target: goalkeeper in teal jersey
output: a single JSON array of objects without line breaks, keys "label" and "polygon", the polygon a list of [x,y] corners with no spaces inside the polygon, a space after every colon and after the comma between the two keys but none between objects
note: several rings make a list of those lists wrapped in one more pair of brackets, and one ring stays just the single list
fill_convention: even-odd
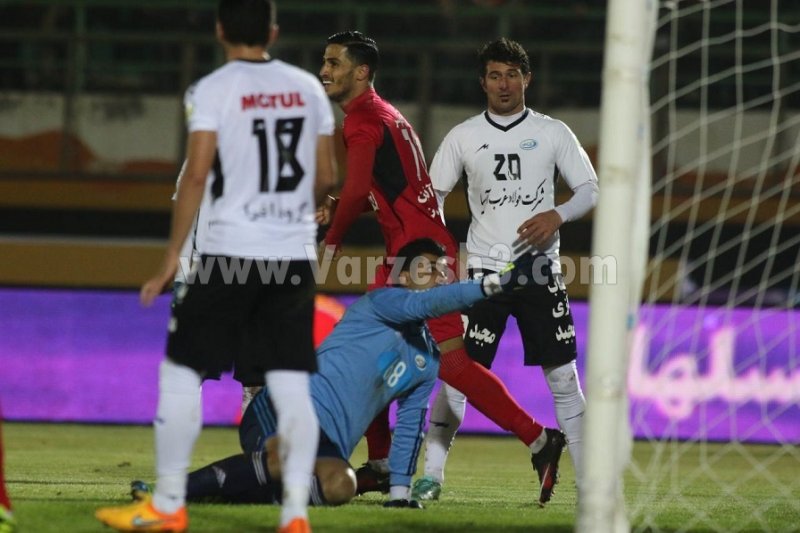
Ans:
[{"label": "goalkeeper in teal jersey", "polygon": [[[536,281],[535,259],[529,255],[510,264],[505,272],[474,281],[446,285],[448,274],[439,260],[445,254],[442,246],[430,239],[418,239],[403,247],[395,260],[396,286],[374,290],[353,303],[330,335],[318,349],[318,373],[311,375],[310,391],[321,429],[311,500],[316,505],[336,505],[348,502],[356,494],[356,478],[347,460],[375,416],[394,400],[398,401],[397,420],[389,458],[390,480],[390,501],[385,505],[395,507],[420,507],[417,502],[409,501],[409,485],[416,468],[429,399],[439,370],[439,351],[425,324],[424,320],[465,308],[486,297]],[[280,444],[277,439],[277,419],[266,389],[256,396],[244,414],[240,427],[240,441],[244,453],[218,461],[189,474],[186,500],[240,503],[276,503],[280,494]],[[134,497],[138,487],[134,481]]]}]

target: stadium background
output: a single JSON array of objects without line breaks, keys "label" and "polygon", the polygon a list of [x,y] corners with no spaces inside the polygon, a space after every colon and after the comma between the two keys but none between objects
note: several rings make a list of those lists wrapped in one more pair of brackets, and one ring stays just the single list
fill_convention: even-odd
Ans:
[{"label": "stadium background", "polygon": [[[127,401],[103,413],[105,397],[92,394],[120,387],[108,374],[128,377],[136,353],[150,361],[141,379],[144,410],[155,401],[155,367],[162,353],[166,298],[159,309],[145,312],[134,305],[134,289],[156,264],[168,229],[170,200],[185,141],[181,96],[189,84],[221,63],[221,53],[211,37],[214,1],[202,0],[61,0],[0,1],[0,286],[0,364],[0,396],[7,419],[25,420],[146,421]],[[527,94],[530,107],[568,122],[594,160],[596,153],[605,10],[605,2],[565,0],[544,2],[443,0],[394,2],[298,1],[280,3],[279,20],[283,33],[273,53],[316,73],[325,36],[339,30],[357,28],[377,38],[383,55],[376,88],[404,112],[420,134],[428,160],[448,128],[483,108],[473,52],[483,42],[502,34],[521,41],[531,54],[535,82]],[[551,403],[537,370],[519,371],[518,335],[508,336],[496,369],[526,406],[552,424]],[[381,239],[376,223],[364,215],[347,238],[345,255],[364,257],[381,253]],[[590,251],[591,221],[589,217],[562,228],[563,253],[577,263]],[[445,216],[461,241],[469,220],[463,196],[456,193],[449,200]],[[578,278],[570,286],[582,348],[585,341],[587,284]],[[667,422],[687,423],[670,415],[671,396],[643,397],[654,405],[654,418],[643,431]],[[220,415],[212,422],[225,423],[236,409],[238,393],[230,382],[219,389]],[[755,392],[736,398],[711,398],[723,410],[727,402],[751,403],[756,419],[761,405],[784,405],[774,398],[760,399]],[[363,284],[344,285],[329,278],[321,290],[336,297],[362,292]],[[776,422],[799,431],[800,407],[785,408]],[[800,296],[778,286],[768,298],[797,308]],[[690,293],[693,281],[679,276],[668,295]],[[747,334],[738,337],[730,358],[747,358]],[[757,128],[769,119],[766,112],[749,111],[747,125]],[[769,87],[769,80],[750,80],[744,90],[758,95]],[[734,103],[734,88],[715,97],[720,107]],[[677,192],[691,195],[693,175],[683,176]],[[779,264],[791,265],[797,251],[788,250],[773,259]],[[679,375],[670,380],[668,360],[660,383],[663,389],[681,380]],[[794,216],[783,228],[785,236],[796,235],[800,221]],[[747,250],[755,257],[770,244],[756,239]],[[728,250],[716,264],[722,273],[737,250]],[[796,114],[800,105],[796,94],[786,101],[786,112]],[[780,369],[786,348],[776,345],[772,361]],[[470,429],[488,430],[478,415],[470,414]],[[709,171],[724,176],[725,161],[711,162]],[[735,201],[748,202],[747,183],[737,189]],[[797,320],[790,311],[774,320],[777,325]],[[699,216],[713,217],[715,206],[702,204]],[[756,276],[741,281],[742,292],[758,284]],[[683,230],[678,223],[669,229],[671,238],[679,238]],[[691,246],[699,255],[708,249],[701,240]],[[711,316],[706,340],[718,334]],[[794,376],[775,374],[775,385]],[[735,219],[723,231],[738,232]],[[750,436],[754,440],[770,440],[767,433]],[[744,152],[740,157],[757,159],[761,154]],[[683,266],[675,259],[670,266],[677,273]],[[659,75],[654,72],[653,85],[658,91]],[[691,357],[691,349],[672,358]],[[800,193],[795,180],[794,202]]]}]

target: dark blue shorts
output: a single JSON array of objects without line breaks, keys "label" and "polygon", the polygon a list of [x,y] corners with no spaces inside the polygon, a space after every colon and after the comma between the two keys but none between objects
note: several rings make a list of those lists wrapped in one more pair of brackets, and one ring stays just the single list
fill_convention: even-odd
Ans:
[{"label": "dark blue shorts", "polygon": [[[265,387],[253,400],[246,410],[241,421],[239,429],[240,444],[243,451],[249,453],[263,450],[267,439],[277,433],[277,419],[274,408]],[[348,462],[348,458],[343,457],[337,446],[331,440],[321,427],[317,454],[317,458],[338,458]]]}]

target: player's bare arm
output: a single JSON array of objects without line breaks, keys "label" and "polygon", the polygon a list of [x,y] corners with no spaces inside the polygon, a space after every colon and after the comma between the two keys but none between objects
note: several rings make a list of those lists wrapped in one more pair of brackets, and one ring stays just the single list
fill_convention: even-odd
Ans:
[{"label": "player's bare arm", "polygon": [[177,268],[181,248],[189,233],[204,193],[206,179],[213,163],[216,150],[216,131],[194,131],[189,137],[185,167],[179,183],[173,208],[171,231],[169,240],[161,266],[157,272],[143,284],[140,293],[140,301],[143,306],[149,306],[173,278]]},{"label": "player's bare arm", "polygon": [[545,246],[552,238],[563,222],[559,214],[553,209],[537,214],[525,221],[517,230],[519,236],[514,245],[525,244],[539,248]]}]

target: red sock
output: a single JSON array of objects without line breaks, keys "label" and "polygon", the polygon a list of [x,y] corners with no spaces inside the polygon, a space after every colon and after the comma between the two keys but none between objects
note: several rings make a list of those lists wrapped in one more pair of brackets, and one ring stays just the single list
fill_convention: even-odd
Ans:
[{"label": "red sock", "polygon": [[368,447],[368,460],[378,460],[388,458],[391,444],[391,435],[389,427],[389,409],[388,406],[378,414],[370,425],[365,433]]},{"label": "red sock", "polygon": [[505,386],[497,376],[470,358],[463,347],[446,353],[442,354],[439,376],[442,380],[462,392],[470,403],[501,428],[513,432],[525,445],[529,445],[543,432],[543,427],[524,411],[510,394]]},{"label": "red sock", "polygon": [[7,509],[11,509],[10,501],[8,495],[6,491],[3,466],[3,454],[2,437],[2,433],[0,429],[0,505],[4,506]]}]

